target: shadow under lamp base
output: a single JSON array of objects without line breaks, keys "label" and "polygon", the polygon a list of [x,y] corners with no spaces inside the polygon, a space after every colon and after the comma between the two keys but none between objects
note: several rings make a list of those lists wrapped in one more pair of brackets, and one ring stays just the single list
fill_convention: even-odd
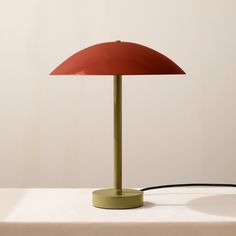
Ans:
[{"label": "shadow under lamp base", "polygon": [[132,189],[122,189],[121,192],[117,192],[117,190],[115,189],[109,188],[111,189],[103,189],[94,191],[92,195],[93,201],[93,206],[100,208],[111,209],[127,209],[141,207],[143,204],[143,192],[138,190]]}]

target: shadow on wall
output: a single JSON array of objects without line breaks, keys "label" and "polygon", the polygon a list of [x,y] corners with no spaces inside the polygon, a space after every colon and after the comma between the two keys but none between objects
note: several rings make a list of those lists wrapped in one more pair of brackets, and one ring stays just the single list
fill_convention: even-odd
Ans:
[{"label": "shadow on wall", "polygon": [[6,220],[6,219],[16,207],[16,206],[22,199],[26,193],[28,191],[25,189],[8,189],[2,188],[4,189],[0,189],[0,221],[2,221]]}]

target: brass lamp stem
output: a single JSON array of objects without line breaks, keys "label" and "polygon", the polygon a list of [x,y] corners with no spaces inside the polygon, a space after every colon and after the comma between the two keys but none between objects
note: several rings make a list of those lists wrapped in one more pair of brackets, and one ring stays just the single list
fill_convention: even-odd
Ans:
[{"label": "brass lamp stem", "polygon": [[143,192],[139,190],[126,188],[122,188],[122,75],[114,75],[114,135],[114,187],[109,189],[103,189],[97,190],[93,192],[93,205],[96,207],[110,209],[126,209],[139,207],[143,205]]},{"label": "brass lamp stem", "polygon": [[120,195],[122,194],[122,76],[120,75],[114,75],[114,187],[116,191],[117,194]]}]

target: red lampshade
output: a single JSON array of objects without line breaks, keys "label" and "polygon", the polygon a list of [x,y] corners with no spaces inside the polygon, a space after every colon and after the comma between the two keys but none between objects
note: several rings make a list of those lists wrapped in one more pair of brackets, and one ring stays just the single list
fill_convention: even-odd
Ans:
[{"label": "red lampshade", "polygon": [[137,75],[160,74],[186,74],[183,70],[171,60],[167,57],[160,53],[152,49],[142,45],[134,43],[128,42],[122,42],[118,41],[116,42],[110,42],[97,44],[89,47],[76,53],[67,59],[52,72],[51,71],[51,75]]}]

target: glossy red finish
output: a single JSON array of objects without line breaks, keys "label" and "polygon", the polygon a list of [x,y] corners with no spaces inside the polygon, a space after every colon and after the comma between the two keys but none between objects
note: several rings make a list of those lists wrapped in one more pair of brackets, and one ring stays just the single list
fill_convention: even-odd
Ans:
[{"label": "glossy red finish", "polygon": [[134,43],[128,42],[109,42],[97,44],[80,51],[71,56],[55,69],[50,75],[131,75],[164,74],[186,74],[183,70],[171,60],[162,54],[152,49],[145,46]]}]

